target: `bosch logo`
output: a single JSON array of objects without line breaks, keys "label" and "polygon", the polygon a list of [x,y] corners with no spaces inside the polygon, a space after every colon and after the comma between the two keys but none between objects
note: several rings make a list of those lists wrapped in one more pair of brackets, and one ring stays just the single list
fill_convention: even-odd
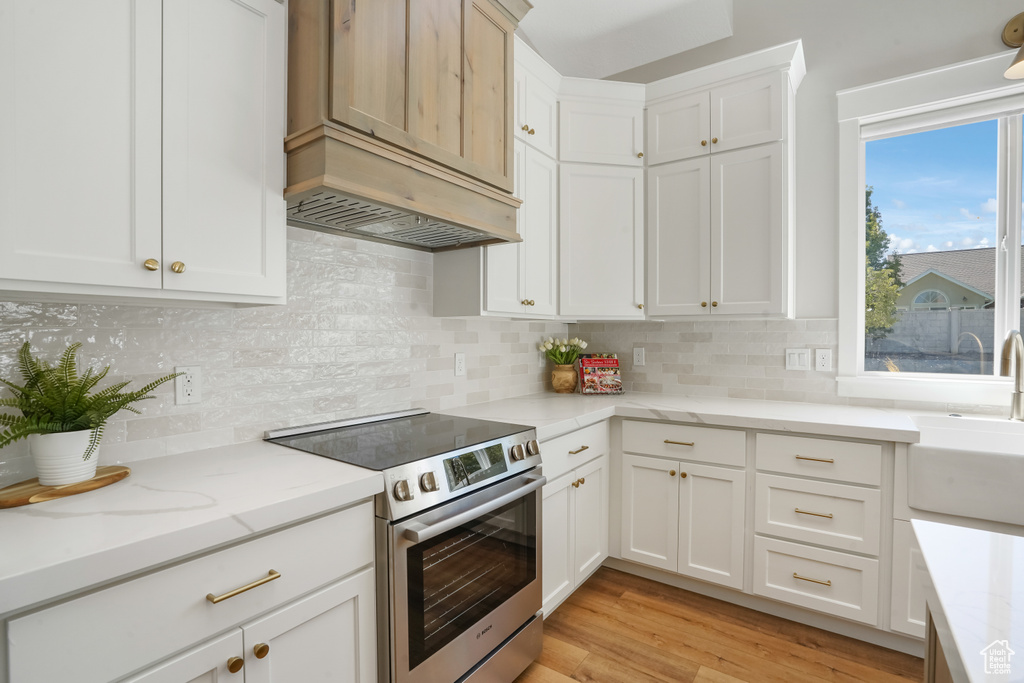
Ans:
[{"label": "bosch logo", "polygon": [[479,639],[493,628],[493,625],[489,625],[481,631],[476,635],[476,638]]}]

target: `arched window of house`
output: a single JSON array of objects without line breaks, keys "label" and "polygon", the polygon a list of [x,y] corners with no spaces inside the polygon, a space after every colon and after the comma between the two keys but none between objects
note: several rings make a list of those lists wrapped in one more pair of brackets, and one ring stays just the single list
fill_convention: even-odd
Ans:
[{"label": "arched window of house", "polygon": [[926,290],[918,294],[914,300],[913,305],[913,310],[944,310],[949,308],[949,301],[945,294],[937,290]]}]

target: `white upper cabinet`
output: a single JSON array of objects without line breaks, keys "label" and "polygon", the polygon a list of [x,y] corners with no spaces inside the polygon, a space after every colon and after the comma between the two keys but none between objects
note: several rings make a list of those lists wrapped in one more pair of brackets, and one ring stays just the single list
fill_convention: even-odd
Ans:
[{"label": "white upper cabinet", "polygon": [[559,161],[634,166],[643,166],[643,118],[644,91],[642,85],[585,79],[567,78],[563,80],[559,119]]},{"label": "white upper cabinet", "polygon": [[517,37],[515,45],[514,95],[515,99],[515,136],[552,158],[558,157],[558,89],[561,77],[528,46]]},{"label": "white upper cabinet", "polygon": [[285,8],[273,0],[185,0],[163,3],[152,0],[100,0],[88,3],[28,3],[0,0],[0,142],[6,151],[0,159],[0,290],[255,303],[282,301],[285,293],[285,232],[283,195],[284,73]]},{"label": "white upper cabinet", "polygon": [[783,100],[786,84],[784,74],[776,71],[722,85],[706,91],[692,92],[666,98],[650,105],[647,110],[649,151],[648,164],[653,165],[780,140],[784,138],[783,111]]},{"label": "white upper cabinet", "polygon": [[564,316],[592,319],[643,319],[643,169],[618,166],[562,163],[560,173],[560,312]]}]

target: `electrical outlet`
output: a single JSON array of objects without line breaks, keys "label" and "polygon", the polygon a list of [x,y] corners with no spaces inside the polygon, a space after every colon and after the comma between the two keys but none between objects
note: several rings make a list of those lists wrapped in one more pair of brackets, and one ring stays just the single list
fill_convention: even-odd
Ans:
[{"label": "electrical outlet", "polygon": [[454,376],[466,376],[466,361],[464,352],[456,352],[454,358]]},{"label": "electrical outlet", "polygon": [[786,349],[785,354],[785,366],[787,370],[810,370],[810,349]]},{"label": "electrical outlet", "polygon": [[830,371],[832,368],[832,351],[828,348],[823,349],[815,349],[815,371]]},{"label": "electrical outlet", "polygon": [[175,372],[182,373],[175,380],[175,404],[180,405],[200,403],[202,399],[202,385],[201,366],[176,366]]},{"label": "electrical outlet", "polygon": [[644,348],[640,347],[641,348],[633,348],[633,366],[645,366],[645,352]]}]

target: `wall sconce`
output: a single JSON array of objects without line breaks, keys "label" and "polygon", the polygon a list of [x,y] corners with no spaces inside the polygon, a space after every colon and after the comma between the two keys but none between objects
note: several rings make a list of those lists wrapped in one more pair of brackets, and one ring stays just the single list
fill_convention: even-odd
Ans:
[{"label": "wall sconce", "polygon": [[1015,16],[1006,23],[1002,33],[1002,40],[1008,47],[1020,48],[1009,67],[1004,74],[1005,78],[1010,79],[1019,79],[1024,78],[1024,47],[1024,12]]}]

